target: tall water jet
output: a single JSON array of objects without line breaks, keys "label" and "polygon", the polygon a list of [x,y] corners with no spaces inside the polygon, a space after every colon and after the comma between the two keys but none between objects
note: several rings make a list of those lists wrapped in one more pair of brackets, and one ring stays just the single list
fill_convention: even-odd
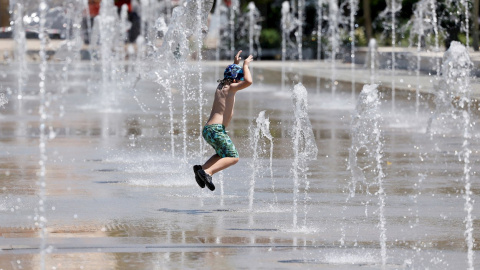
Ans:
[{"label": "tall water jet", "polygon": [[26,34],[23,19],[24,9],[22,4],[17,3],[13,12],[13,26],[14,24],[13,33],[13,38],[15,42],[14,58],[18,66],[17,69],[17,98],[20,104],[23,97],[23,90],[28,74],[27,64],[25,56],[26,56]]},{"label": "tall water jet", "polygon": [[[207,27],[201,24],[201,27],[197,27],[197,31],[196,35],[197,41],[197,52],[198,58],[197,67],[198,87],[197,85],[198,91],[199,117],[199,131],[203,130],[203,105],[204,101],[203,94],[203,88],[202,67],[201,63],[202,59],[202,52],[204,33],[208,32],[207,31]],[[196,19],[199,22],[205,21],[207,19],[202,17],[204,17],[203,2],[205,0],[197,0],[196,3],[197,6]],[[199,148],[199,155],[201,159],[203,157],[204,147],[203,140],[201,132],[199,132],[199,136],[198,138],[200,150]],[[207,15],[208,14],[213,4],[213,1],[207,11]]]},{"label": "tall water jet", "polygon": [[82,37],[84,41],[87,41],[88,45],[88,56],[90,60],[89,70],[90,74],[90,75],[87,80],[87,88],[89,93],[93,92],[91,88],[92,86],[91,82],[91,78],[94,73],[95,64],[93,60],[94,55],[92,43],[92,36],[93,30],[90,11],[89,7],[88,0],[80,0],[82,4],[82,8],[84,12],[85,18],[84,17],[85,24],[82,22],[81,26],[86,28],[86,31],[83,32],[83,36]]},{"label": "tall water jet", "polygon": [[[222,34],[225,30],[225,19],[223,22],[222,20],[225,13],[226,9],[224,5],[222,5],[222,1],[216,1],[215,4],[215,10],[212,16],[211,23],[211,27],[209,32],[213,35],[216,41],[215,44],[215,60],[217,64],[220,59],[221,48],[223,43],[223,39]],[[215,78],[219,78],[219,69],[218,65],[215,65]],[[214,31],[215,29],[215,33],[212,33],[212,26],[215,26]]]},{"label": "tall water jet", "polygon": [[165,0],[164,5],[165,3],[165,21],[168,22],[170,21],[172,9],[172,1],[170,0]]},{"label": "tall water jet", "polygon": [[147,37],[149,23],[148,18],[149,18],[150,0],[139,0],[140,4],[140,35],[136,38],[137,50],[138,54],[137,58],[142,58],[146,56],[146,43],[148,42]]},{"label": "tall water jet", "polygon": [[[185,65],[181,65],[180,69],[181,75],[181,84],[182,106],[182,122],[181,120],[182,126],[182,143],[183,147],[182,151],[183,155],[183,161],[186,162],[187,160],[187,104],[186,106],[187,100],[187,78],[186,74]],[[172,150],[174,153],[174,145],[172,145]],[[200,149],[202,152],[202,145],[200,145]],[[173,125],[170,127],[173,129]],[[174,131],[172,130],[171,130],[172,133]],[[172,118],[172,122],[173,124],[173,120]],[[173,139],[172,142],[173,144]]]},{"label": "tall water jet", "polygon": [[[421,1],[416,3],[416,7],[414,11],[414,18],[415,18],[413,26],[414,33],[417,34],[417,54],[416,52],[417,64],[416,71],[417,83],[415,99],[416,100],[415,107],[415,112],[418,116],[419,106],[419,98],[421,85],[419,80],[420,76],[421,57],[420,55],[422,43],[422,39],[423,39],[425,35],[425,31],[424,18],[425,13],[427,4],[426,1]],[[414,35],[411,35],[411,39],[412,39]]]},{"label": "tall water jet", "polygon": [[368,50],[365,65],[369,70],[370,76],[370,84],[375,84],[376,80],[377,71],[379,67],[379,59],[378,46],[377,41],[373,38],[372,37],[369,41],[368,46]]},{"label": "tall water jet", "polygon": [[421,53],[422,49],[426,44],[426,39],[432,31],[435,32],[436,22],[436,17],[434,20],[433,18],[436,14],[434,10],[430,7],[432,0],[421,0],[415,4],[414,9],[413,16],[407,25],[411,25],[411,32],[409,40],[410,47],[414,42],[414,38],[416,38],[417,47],[416,54],[417,65],[416,66],[416,81],[417,79],[415,111],[418,116],[419,106],[420,89],[423,87],[420,83]]},{"label": "tall water jet", "polygon": [[[317,41],[317,61],[321,61],[322,48],[322,44],[323,34],[322,36],[323,28],[323,23],[324,17],[323,19],[324,14],[323,11],[325,2],[323,1],[325,0],[318,0],[316,9],[317,11],[317,32],[316,30],[317,37],[316,35]],[[318,67],[317,71],[316,82],[316,86],[317,94],[320,90],[320,70]]]},{"label": "tall water jet", "polygon": [[[163,4],[159,1],[154,1],[150,0],[149,3],[147,0],[147,6],[145,6],[146,10],[141,12],[142,16],[145,16],[145,20],[141,27],[145,27],[144,31],[145,39],[145,44],[150,51],[153,47],[154,48],[157,37],[156,21],[161,18],[165,21],[166,14],[164,14],[164,8],[159,5],[163,5],[166,6],[167,1],[163,1]],[[150,53],[149,50],[145,52]],[[168,10],[167,13],[168,15]]]},{"label": "tall water jet", "polygon": [[300,182],[302,179],[304,188],[304,198],[303,202],[304,206],[304,227],[306,227],[307,215],[307,208],[309,184],[308,177],[308,162],[317,159],[318,150],[315,139],[311,123],[308,114],[308,94],[306,89],[300,82],[293,87],[292,98],[294,110],[294,119],[293,128],[291,132],[293,147],[294,157],[291,171],[293,175],[294,186],[293,189],[293,228],[298,229],[297,220],[298,222],[298,206]]},{"label": "tall water jet", "polygon": [[285,89],[285,82],[286,78],[285,71],[285,62],[287,58],[293,59],[295,54],[293,51],[295,47],[295,45],[290,36],[297,26],[295,22],[295,19],[290,10],[290,4],[287,0],[282,3],[282,10],[281,8],[282,15],[281,19],[282,33],[282,79],[281,90],[284,91]]},{"label": "tall water jet", "polygon": [[[210,47],[215,46],[215,59],[217,62],[221,59],[225,58],[230,59],[232,58],[230,45],[231,41],[231,37],[230,32],[231,32],[230,21],[235,18],[231,18],[231,9],[226,5],[231,2],[217,1],[215,4],[214,11],[211,17],[210,21],[208,34],[206,40],[207,46]],[[220,71],[218,65],[216,65],[215,70],[215,78],[218,78],[220,76],[219,71]]]},{"label": "tall water jet", "polygon": [[[185,32],[172,30],[178,27],[180,30],[185,22],[183,18],[185,11],[183,7],[176,7],[172,13],[172,20],[168,30],[165,34],[164,41],[160,50],[163,54],[159,55],[159,59],[163,58],[167,68],[156,71],[156,81],[160,86],[160,90],[164,90],[168,100],[169,116],[169,122],[170,148],[171,156],[175,157],[175,145],[174,126],[173,113],[174,115],[173,106],[172,83],[175,81],[174,77],[179,74],[175,73],[171,74],[170,72],[179,67],[174,67],[175,63],[180,67],[179,71],[183,70],[182,62],[178,61],[178,60],[186,58],[189,52],[187,46],[187,38]],[[185,88],[184,81],[180,79],[182,92],[184,96],[186,91]]]},{"label": "tall water jet", "polygon": [[463,25],[466,36],[466,43],[467,49],[469,46],[469,40],[470,42],[469,33],[469,15],[471,8],[470,10],[469,3],[471,1],[464,0],[460,0],[460,3],[462,7],[463,11],[465,15],[465,21]]},{"label": "tall water jet", "polygon": [[332,96],[335,96],[337,82],[336,81],[336,57],[340,47],[340,31],[339,27],[340,19],[340,13],[338,4],[338,0],[329,0],[329,26],[328,30],[329,34],[330,50],[331,54],[330,56],[332,73],[331,74],[331,88]]},{"label": "tall water jet", "polygon": [[231,27],[230,23],[231,19],[231,11],[224,3],[220,1],[219,6],[220,12],[219,19],[220,23],[219,30],[219,39],[218,41],[220,49],[219,50],[219,58],[223,56],[231,60],[231,49],[230,45],[231,41],[231,37],[230,33]]},{"label": "tall water jet", "polygon": [[231,3],[229,20],[230,32],[230,56],[236,55],[235,54],[235,22],[239,12],[239,0],[232,0]]},{"label": "tall water jet", "polygon": [[248,33],[249,55],[253,55],[255,58],[259,58],[261,55],[261,49],[259,40],[262,28],[260,23],[262,19],[260,12],[255,5],[254,2],[249,2],[247,9],[248,10],[247,14],[248,18],[246,26],[248,27]]},{"label": "tall water jet", "polygon": [[295,33],[297,44],[298,56],[298,60],[301,61],[303,60],[303,30],[305,18],[304,12],[305,10],[305,0],[297,0],[298,9],[297,12],[297,24],[298,24],[296,33]]},{"label": "tall water jet", "polygon": [[0,93],[0,107],[3,108],[4,108],[4,105],[8,103],[8,99],[4,93]]},{"label": "tall water jet", "polygon": [[[466,47],[457,41],[453,41],[443,58],[442,75],[435,99],[436,108],[428,123],[427,130],[431,137],[435,134],[442,132],[462,132],[462,148],[459,154],[459,157],[463,163],[463,178],[465,185],[465,191],[464,196],[465,200],[464,209],[466,213],[465,222],[465,239],[467,247],[467,251],[468,269],[473,269],[474,248],[473,229],[473,219],[472,215],[473,207],[473,203],[471,185],[471,167],[470,155],[472,151],[469,147],[472,136],[472,125],[471,100],[470,96],[472,90],[470,77],[473,64],[467,51]],[[439,127],[439,132],[432,126],[436,123]],[[448,126],[449,130],[445,130]]]},{"label": "tall water jet", "polygon": [[114,90],[116,88],[111,84],[116,81],[116,72],[118,64],[115,60],[114,50],[117,45],[117,38],[118,32],[117,28],[118,20],[117,9],[112,0],[103,0],[101,3],[99,15],[95,18],[94,27],[92,31],[92,43],[99,46],[102,75],[102,84],[101,88],[102,98],[102,105],[108,108],[115,104],[116,100],[116,94]]},{"label": "tall water jet", "polygon": [[[63,9],[60,14],[62,14],[60,17],[64,19],[65,33],[65,38],[60,47],[55,51],[54,59],[63,61],[61,89],[62,98],[67,91],[68,92],[70,84],[70,75],[75,62],[80,61],[80,53],[84,42],[83,38],[82,27],[83,12],[78,12],[78,10],[83,10],[87,8],[84,2],[82,1],[69,0],[64,2]],[[63,97],[61,101],[59,116],[63,118],[65,107]]]},{"label": "tall water jet", "polygon": [[351,46],[350,50],[351,56],[350,54],[351,60],[351,74],[352,100],[356,99],[355,98],[355,16],[357,12],[358,8],[359,0],[349,0],[350,16],[350,46]]},{"label": "tall water jet", "polygon": [[[381,249],[382,266],[386,266],[386,222],[384,212],[386,195],[383,186],[383,181],[385,176],[382,165],[383,161],[383,152],[384,142],[380,124],[382,120],[379,110],[380,103],[379,96],[376,84],[364,86],[358,98],[355,112],[352,118],[351,127],[352,144],[349,153],[349,163],[348,167],[351,173],[352,177],[348,186],[349,190],[349,199],[354,197],[358,189],[365,192],[367,196],[377,195],[378,203],[378,225],[380,232],[379,240]],[[377,190],[374,194],[370,193],[372,188]],[[364,203],[368,206],[369,202]]]},{"label": "tall water jet", "polygon": [[[159,90],[164,90],[168,100],[169,120],[170,152],[173,158],[175,154],[174,113],[172,88],[175,82],[180,82],[180,87],[182,95],[183,104],[182,113],[182,127],[184,127],[184,121],[186,113],[185,103],[187,90],[186,71],[185,61],[190,54],[188,38],[193,35],[192,28],[187,31],[185,28],[188,21],[187,16],[192,16],[191,20],[195,21],[197,10],[196,6],[189,1],[187,7],[181,6],[174,8],[169,26],[165,33],[162,46],[157,53],[157,62],[164,62],[165,66],[155,72],[156,76],[156,82],[161,86]],[[186,160],[186,138],[183,136],[184,147],[183,148],[184,160]]]},{"label": "tall water jet", "polygon": [[[429,3],[432,16],[432,21],[434,37],[434,52],[436,53],[440,52],[439,43],[439,29],[437,13],[436,11],[437,7],[437,0],[430,0]],[[440,75],[440,64],[439,57],[435,56],[435,66],[436,75],[435,77],[437,81]]]},{"label": "tall water jet", "polygon": [[40,49],[39,53],[40,59],[40,71],[38,75],[40,80],[39,85],[39,142],[40,162],[39,160],[40,169],[38,173],[39,178],[37,184],[39,187],[39,199],[38,208],[36,209],[35,224],[40,230],[41,243],[40,246],[40,256],[41,258],[40,265],[41,270],[45,269],[45,256],[47,251],[46,244],[47,233],[46,224],[47,223],[45,207],[46,197],[46,167],[47,157],[46,150],[47,138],[45,134],[46,132],[47,109],[49,105],[46,95],[46,74],[48,65],[47,61],[46,48],[48,36],[45,25],[46,23],[46,15],[48,10],[48,6],[45,0],[41,0],[39,7],[39,28],[38,30],[40,42]]},{"label": "tall water jet", "polygon": [[458,105],[460,104],[458,97],[462,97],[464,105],[466,97],[470,95],[471,88],[470,84],[471,60],[465,47],[456,41],[452,41],[451,45],[452,49],[450,49],[444,54],[442,62],[442,76],[440,79],[437,91],[436,90],[434,100],[435,108],[427,124],[427,133],[432,139],[434,135],[454,132],[462,128],[457,120],[462,118]]},{"label": "tall water jet", "polygon": [[88,9],[88,4],[86,4],[82,1],[70,0],[68,7],[66,16],[67,24],[66,34],[68,38],[66,43],[68,54],[70,57],[71,62],[69,62],[70,65],[73,61],[77,61],[81,60],[80,54],[82,47],[84,44],[83,36],[85,32],[88,32],[88,28],[84,29],[82,26],[82,22],[84,18],[84,12],[78,12],[78,10],[84,10]]},{"label": "tall water jet", "polygon": [[316,35],[317,41],[317,60],[319,61],[321,60],[322,46],[322,36],[324,15],[323,11],[325,2],[325,0],[318,0],[317,3],[316,10],[316,14],[317,32],[316,30],[317,37]]},{"label": "tall water jet", "polygon": [[401,1],[397,0],[388,0],[386,9],[379,14],[379,17],[386,19],[383,24],[384,29],[390,29],[391,33],[390,37],[391,39],[391,73],[392,79],[391,83],[392,103],[392,110],[395,111],[395,107],[396,85],[395,86],[396,63],[395,52],[396,48],[397,18],[396,20],[397,13],[401,10],[402,6],[401,5]]},{"label": "tall water jet", "polygon": [[[272,181],[272,191],[275,195],[275,184],[273,180],[273,169],[272,165],[273,153],[273,138],[270,132],[269,127],[270,123],[269,118],[265,118],[265,111],[261,111],[256,119],[256,125],[249,128],[249,137],[250,147],[253,152],[252,160],[250,166],[252,170],[252,174],[250,182],[249,191],[249,210],[251,211],[253,207],[254,191],[255,186],[256,178],[262,166],[261,161],[259,161],[259,154],[265,152],[265,148],[261,145],[259,146],[260,139],[265,138],[270,142],[270,177]],[[273,203],[276,204],[276,196]]]},{"label": "tall water jet", "polygon": [[125,4],[121,6],[119,21],[119,29],[117,45],[116,49],[117,53],[116,52],[117,59],[121,64],[122,69],[120,70],[125,71],[125,66],[122,62],[126,60],[127,58],[127,53],[125,49],[125,44],[128,40],[128,36],[127,33],[131,28],[132,24],[128,19],[128,6]]},{"label": "tall water jet", "polygon": [[[186,84],[187,61],[192,55],[191,48],[195,48],[197,53],[198,87],[199,120],[200,130],[203,126],[203,93],[202,84],[203,84],[201,63],[202,57],[203,35],[207,32],[207,28],[206,24],[208,15],[214,3],[210,1],[203,2],[198,0],[190,0],[185,3],[185,5],[174,8],[170,24],[164,36],[162,46],[154,51],[155,58],[147,60],[143,69],[146,76],[151,75],[152,71],[146,70],[153,65],[157,65],[161,68],[154,70],[155,80],[166,93],[169,101],[171,151],[174,156],[174,150],[173,103],[172,88],[176,82],[182,90],[185,98],[187,85]],[[203,143],[200,139],[200,155],[203,155]],[[186,119],[185,104],[182,118]],[[194,42],[191,47],[190,41]],[[185,139],[184,150],[186,144]]]},{"label": "tall water jet", "polygon": [[352,99],[355,99],[355,14],[357,14],[358,6],[358,0],[351,0],[349,1],[350,11],[350,57],[352,62],[351,63],[350,68],[352,79]]},{"label": "tall water jet", "polygon": [[398,12],[401,8],[401,4],[400,2],[397,6],[396,1],[398,0],[391,0],[391,28],[392,32],[391,36],[392,40],[391,42],[392,46],[391,58],[392,64],[391,68],[392,72],[392,84],[391,88],[392,94],[392,110],[395,111],[395,71],[396,61],[395,57],[396,41],[396,11],[398,7]]},{"label": "tall water jet", "polygon": [[281,48],[282,56],[282,63],[281,84],[281,91],[283,92],[285,88],[285,64],[287,49],[287,39],[288,35],[287,31],[286,31],[290,13],[290,9],[289,2],[285,0],[282,4],[281,14],[282,14],[281,18],[282,38]]}]

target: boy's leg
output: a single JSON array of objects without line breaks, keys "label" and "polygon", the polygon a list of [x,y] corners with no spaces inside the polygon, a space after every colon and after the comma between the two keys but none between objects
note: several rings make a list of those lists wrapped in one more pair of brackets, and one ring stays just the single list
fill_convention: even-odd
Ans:
[{"label": "boy's leg", "polygon": [[203,135],[206,141],[216,150],[217,154],[213,155],[210,159],[206,161],[202,168],[207,174],[212,175],[237,163],[239,159],[238,157],[238,153],[233,143],[230,138],[227,134],[223,125],[217,125],[213,126],[211,125],[206,128],[205,127]]},{"label": "boy's leg", "polygon": [[239,161],[239,158],[235,157],[228,157],[222,158],[216,154],[216,155],[212,156],[202,167],[204,171],[210,175],[212,175],[235,164]]},{"label": "boy's leg", "polygon": [[212,156],[202,165],[202,169],[207,170],[209,168],[219,160],[222,158],[217,154],[216,154]]}]

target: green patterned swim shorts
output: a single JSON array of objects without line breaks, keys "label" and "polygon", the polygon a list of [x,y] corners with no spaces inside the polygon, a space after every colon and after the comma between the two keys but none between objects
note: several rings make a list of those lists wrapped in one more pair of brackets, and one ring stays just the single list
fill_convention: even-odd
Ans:
[{"label": "green patterned swim shorts", "polygon": [[211,125],[206,125],[203,130],[202,134],[204,139],[213,147],[218,155],[223,158],[226,157],[235,157],[233,158],[239,157],[238,153],[233,143],[230,138],[227,134],[225,130],[225,126],[221,124],[213,124]]}]

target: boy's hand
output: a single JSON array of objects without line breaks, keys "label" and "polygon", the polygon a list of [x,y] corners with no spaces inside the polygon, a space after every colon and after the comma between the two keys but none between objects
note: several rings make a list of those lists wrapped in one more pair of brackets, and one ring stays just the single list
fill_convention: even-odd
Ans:
[{"label": "boy's hand", "polygon": [[234,58],[234,64],[239,64],[241,59],[240,54],[242,53],[242,49],[241,51],[240,49]]},{"label": "boy's hand", "polygon": [[253,57],[254,56],[250,55],[247,57],[248,58],[244,60],[244,65],[248,65],[249,63],[253,61]]}]

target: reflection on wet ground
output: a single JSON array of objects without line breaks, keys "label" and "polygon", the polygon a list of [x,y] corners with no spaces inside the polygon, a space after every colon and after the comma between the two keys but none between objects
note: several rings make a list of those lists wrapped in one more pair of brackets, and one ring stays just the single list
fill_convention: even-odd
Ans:
[{"label": "reflection on wet ground", "polygon": [[[293,114],[290,93],[279,89],[279,73],[266,69],[255,69],[255,85],[238,93],[234,118],[228,130],[241,155],[240,163],[213,178],[218,188],[213,193],[198,187],[191,172],[191,166],[200,163],[213,153],[208,147],[200,154],[197,100],[193,93],[187,99],[186,144],[183,143],[182,112],[183,105],[180,93],[174,91],[174,154],[171,153],[169,112],[165,95],[154,83],[139,81],[135,101],[130,88],[119,93],[118,105],[106,109],[94,88],[80,82],[85,68],[78,66],[79,75],[71,74],[67,93],[63,95],[51,94],[46,190],[47,253],[42,255],[39,249],[41,238],[34,221],[39,199],[38,99],[31,93],[20,103],[12,97],[0,114],[0,269],[38,269],[43,255],[48,269],[199,269],[278,268],[381,269],[376,187],[347,200],[350,177],[347,161],[351,144],[350,123],[355,106],[351,98],[350,85],[346,85],[344,93],[339,85],[334,98],[324,81],[317,92],[314,78],[302,78],[309,93],[309,114],[319,151],[318,160],[309,164],[309,189],[300,189],[299,227],[293,229],[292,204],[293,198],[291,169],[293,155],[290,130]],[[386,92],[380,109],[384,120],[381,125],[385,141],[384,160],[386,203],[387,269],[457,269],[466,268],[466,259],[463,165],[459,157],[463,141],[461,132],[443,130],[431,140],[425,133],[431,102],[426,95],[418,116],[408,95],[399,94],[394,114]],[[261,152],[258,164],[261,168],[256,182],[253,209],[249,209],[248,191],[251,177],[252,151],[249,146],[248,129],[261,110],[266,110],[274,145],[272,178],[269,172],[269,152]],[[479,160],[478,126],[474,126],[475,134],[471,141],[472,182],[476,182]],[[206,101],[203,112],[204,120],[210,107],[214,76],[212,71],[204,74]],[[2,87],[14,89],[14,75],[3,65],[0,70],[7,75]],[[477,199],[480,189],[473,184],[473,200]],[[475,220],[473,235],[477,239],[479,223]],[[480,207],[474,206],[473,215],[478,216]],[[46,87],[55,91],[55,81]],[[478,119],[478,110],[473,118]]]}]

